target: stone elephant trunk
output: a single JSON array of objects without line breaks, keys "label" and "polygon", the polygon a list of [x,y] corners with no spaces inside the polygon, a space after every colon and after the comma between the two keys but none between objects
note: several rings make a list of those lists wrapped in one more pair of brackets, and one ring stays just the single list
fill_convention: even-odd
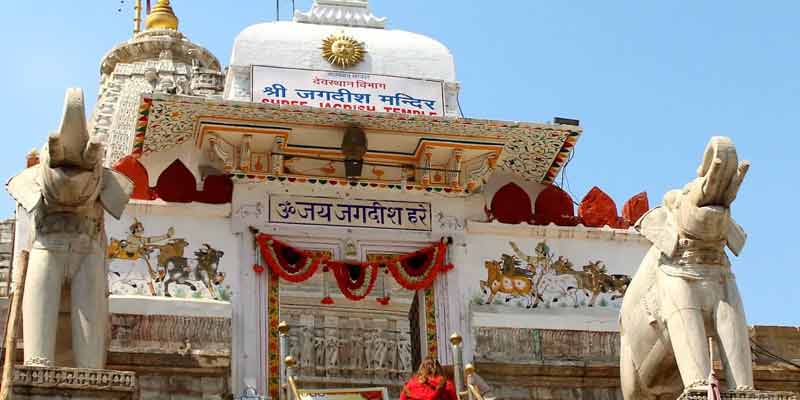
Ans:
[{"label": "stone elephant trunk", "polygon": [[[725,240],[728,235],[732,222],[730,215],[730,206],[735,199],[742,182],[749,168],[749,163],[746,161],[739,163],[736,150],[730,139],[725,137],[713,137],[706,148],[702,163],[698,169],[698,178],[691,182],[681,191],[671,191],[665,197],[664,204],[677,218],[676,225],[687,235],[695,239],[708,240]],[[741,247],[733,246],[732,249],[737,255]]]},{"label": "stone elephant trunk", "polygon": [[735,388],[751,388],[753,381],[748,331],[742,304],[724,247],[738,255],[744,246],[746,234],[730,215],[730,209],[749,167],[749,162],[739,162],[735,147],[728,137],[712,137],[707,146],[696,177],[682,189],[667,192],[662,205],[646,213],[635,226],[653,245],[641,264],[624,297],[620,318],[622,340],[621,373],[623,392],[626,399],[647,399],[676,398],[682,387],[703,386],[711,368],[707,337],[716,337],[725,371],[727,383]]},{"label": "stone elephant trunk", "polygon": [[[120,217],[129,199],[133,184],[122,175],[102,166],[103,144],[100,137],[90,137],[86,126],[83,94],[80,89],[69,89],[66,95],[64,111],[59,131],[49,137],[43,149],[40,163],[24,171],[9,181],[7,189],[29,215],[32,222],[29,265],[22,305],[24,314],[23,327],[25,361],[27,365],[51,366],[56,362],[56,354],[72,354],[75,366],[82,368],[103,368],[105,363],[105,342],[108,314],[104,217],[104,209],[116,218]],[[57,331],[62,297],[70,304],[63,304],[71,316],[71,329],[61,333]]]}]

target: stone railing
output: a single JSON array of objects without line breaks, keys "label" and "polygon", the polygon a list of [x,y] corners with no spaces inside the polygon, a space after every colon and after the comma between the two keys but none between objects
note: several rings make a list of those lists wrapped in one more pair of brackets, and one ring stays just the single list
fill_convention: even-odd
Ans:
[{"label": "stone railing", "polygon": [[61,368],[35,367],[19,366],[14,369],[14,387],[28,387],[49,388],[96,391],[136,392],[137,388],[136,374],[131,372],[104,370]]}]

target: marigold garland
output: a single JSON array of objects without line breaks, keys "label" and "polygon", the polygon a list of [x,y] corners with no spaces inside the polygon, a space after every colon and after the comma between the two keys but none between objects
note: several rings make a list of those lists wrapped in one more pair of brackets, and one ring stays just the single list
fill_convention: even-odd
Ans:
[{"label": "marigold garland", "polygon": [[294,283],[304,282],[312,277],[320,266],[321,260],[313,257],[310,253],[296,249],[268,235],[261,234],[256,238],[261,249],[262,256],[271,270],[280,276],[284,280]]},{"label": "marigold garland", "polygon": [[403,256],[400,256],[386,263],[387,268],[397,282],[406,289],[411,290],[417,290],[430,287],[439,273],[443,273],[453,269],[453,264],[445,264],[447,247],[446,243],[439,243],[435,245]]},{"label": "marigold garland", "polygon": [[[375,286],[380,267],[384,267],[403,288],[411,290],[429,289],[438,275],[453,269],[453,264],[446,264],[447,244],[442,242],[405,255],[399,256],[388,261],[376,263],[362,263],[324,260],[316,257],[310,252],[297,249],[266,234],[258,234],[256,239],[261,251],[262,256],[270,270],[284,280],[294,283],[299,283],[310,279],[322,266],[325,272],[332,272],[343,295],[353,301],[363,300],[371,293]],[[321,304],[333,304],[333,299],[326,295]],[[390,299],[382,297],[376,301],[387,305]]]},{"label": "marigold garland", "polygon": [[332,271],[334,276],[341,291],[344,296],[353,301],[358,301],[362,300],[368,296],[374,288],[378,273],[378,265],[362,263],[326,262]]}]

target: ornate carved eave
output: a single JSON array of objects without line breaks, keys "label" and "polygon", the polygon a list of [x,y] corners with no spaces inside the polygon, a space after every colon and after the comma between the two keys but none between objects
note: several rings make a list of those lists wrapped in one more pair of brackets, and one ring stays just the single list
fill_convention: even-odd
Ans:
[{"label": "ornate carved eave", "polygon": [[[497,121],[462,118],[449,118],[386,113],[347,112],[316,108],[215,100],[157,94],[143,99],[138,120],[139,127],[134,147],[134,153],[144,154],[161,152],[196,138],[204,122],[222,120],[229,124],[239,121],[247,121],[251,126],[258,123],[311,125],[319,127],[342,127],[356,124],[367,130],[425,137],[446,137],[452,141],[487,141],[505,144],[496,166],[531,181],[549,183],[556,176],[567,159],[582,131],[576,126]],[[465,165],[466,170],[471,170],[473,166]]]},{"label": "ornate carved eave", "polygon": [[369,8],[368,0],[317,0],[308,12],[295,11],[294,22],[357,27],[362,27],[383,29],[388,18],[375,16]]}]

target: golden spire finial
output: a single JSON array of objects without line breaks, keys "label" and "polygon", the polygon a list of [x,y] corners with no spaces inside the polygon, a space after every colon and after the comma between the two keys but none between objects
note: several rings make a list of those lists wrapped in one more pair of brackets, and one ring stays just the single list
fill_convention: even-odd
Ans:
[{"label": "golden spire finial", "polygon": [[147,16],[145,25],[146,30],[169,29],[177,31],[179,22],[178,18],[174,13],[169,0],[159,0],[157,4],[153,8],[150,14]]},{"label": "golden spire finial", "polygon": [[142,1],[140,0],[136,0],[134,6],[134,28],[133,32],[135,36],[137,34],[140,32],[141,28],[142,4]]}]

